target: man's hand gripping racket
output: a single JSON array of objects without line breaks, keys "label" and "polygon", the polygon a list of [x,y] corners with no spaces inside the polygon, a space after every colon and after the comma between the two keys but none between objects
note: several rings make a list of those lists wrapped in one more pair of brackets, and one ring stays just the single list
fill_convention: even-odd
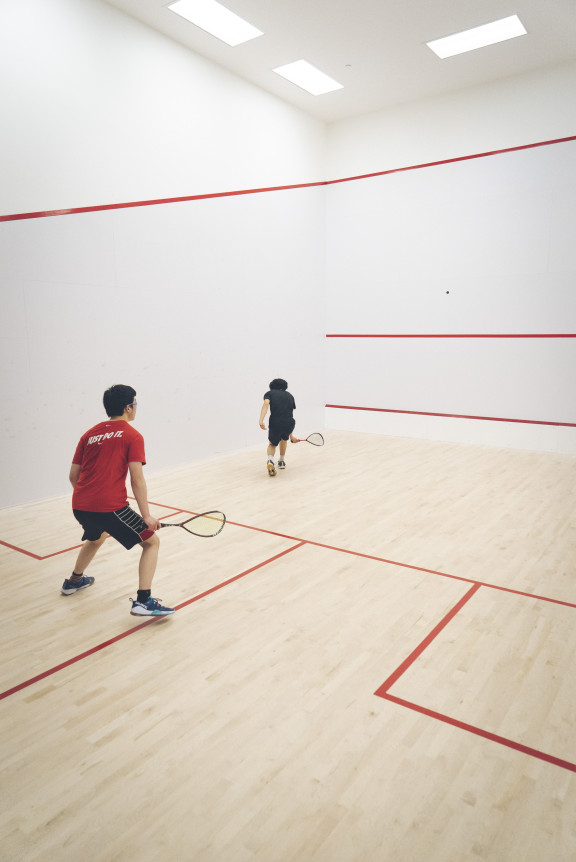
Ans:
[{"label": "man's hand gripping racket", "polygon": [[316,432],[317,433],[313,433],[306,438],[298,438],[290,437],[292,443],[307,442],[313,445],[318,446],[324,446],[324,439],[321,434]]}]

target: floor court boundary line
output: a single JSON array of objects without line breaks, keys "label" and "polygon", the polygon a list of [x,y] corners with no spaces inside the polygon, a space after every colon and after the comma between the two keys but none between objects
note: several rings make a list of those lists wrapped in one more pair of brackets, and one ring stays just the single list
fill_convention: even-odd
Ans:
[{"label": "floor court boundary line", "polygon": [[572,772],[576,772],[576,764],[525,745],[514,740],[499,735],[459,720],[445,714],[437,712],[421,705],[400,698],[388,693],[380,695],[385,700],[432,718],[504,746]]},{"label": "floor court boundary line", "polygon": [[[10,549],[31,557],[39,561],[48,559],[68,552],[73,550],[77,550],[82,547],[82,543],[44,555],[39,555],[18,546],[9,543],[0,539],[0,544]],[[185,510],[176,508],[162,504],[152,504],[157,505],[173,510],[170,513],[159,516],[158,520],[175,516],[179,514],[198,514],[196,513],[190,513]]]},{"label": "floor court boundary line", "polygon": [[454,618],[479,590],[482,584],[476,583],[444,616],[439,622],[387,679],[374,693],[378,697],[431,718],[435,719],[488,740],[570,771],[576,772],[576,764],[554,756],[468,723],[391,694],[390,689],[416,661],[441,632]]},{"label": "floor court boundary line", "polygon": [[[390,565],[430,574],[466,583],[474,584],[478,583],[484,587],[520,596],[576,609],[576,603],[486,582],[429,568],[406,563],[364,553],[350,549],[330,545],[312,540],[281,533],[263,528],[228,520],[227,524],[281,538],[305,544],[380,562]],[[81,545],[59,551],[43,556],[39,556],[16,546],[0,540],[0,544],[38,560],[42,560],[65,553],[71,550],[77,550]],[[159,503],[149,501],[150,505],[172,509],[171,515],[162,515],[159,520],[178,514],[186,514],[195,515],[199,513],[182,508],[178,509]]]},{"label": "floor court boundary line", "polygon": [[[167,617],[151,617],[133,627],[53,667],[0,693],[0,701],[47,678],[68,667],[116,643],[149,625],[167,620]],[[219,590],[297,549],[304,546],[306,542],[300,542],[232,577],[175,606],[175,610],[179,610]]]},{"label": "floor court boundary line", "polygon": [[468,602],[480,589],[481,584],[475,583],[459,601],[452,607],[432,630],[376,691],[375,695],[382,697],[408,669],[419,657],[432,642]]}]

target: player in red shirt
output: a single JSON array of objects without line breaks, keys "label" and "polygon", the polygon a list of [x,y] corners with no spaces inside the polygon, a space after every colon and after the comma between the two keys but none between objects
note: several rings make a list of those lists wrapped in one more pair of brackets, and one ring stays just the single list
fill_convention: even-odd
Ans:
[{"label": "player in red shirt", "polygon": [[[74,515],[84,529],[82,538],[84,542],[71,577],[64,581],[61,591],[64,595],[69,595],[93,585],[95,579],[84,575],[85,570],[107,537],[110,535],[128,549],[140,544],[142,551],[139,567],[139,586],[136,600],[132,600],[131,613],[137,615],[162,616],[174,613],[174,609],[161,606],[159,599],[151,598],[151,586],[157,563],[159,542],[156,532],[161,526],[159,521],[150,514],[147,496],[147,488],[142,469],[146,462],[143,436],[129,425],[136,417],[136,392],[131,386],[115,385],[106,390],[102,401],[109,419],[88,430],[81,438],[76,449],[69,475],[70,481],[74,489],[72,501]],[[128,505],[125,482],[129,471],[132,490],[140,511],[140,515]]]}]

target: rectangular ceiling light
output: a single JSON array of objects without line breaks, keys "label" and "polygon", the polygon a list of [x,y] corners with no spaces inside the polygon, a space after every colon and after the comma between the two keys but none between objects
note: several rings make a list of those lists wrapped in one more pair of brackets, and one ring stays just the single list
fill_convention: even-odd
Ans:
[{"label": "rectangular ceiling light", "polygon": [[344,87],[339,83],[303,59],[278,67],[272,70],[313,95],[319,95],[339,89]]},{"label": "rectangular ceiling light", "polygon": [[517,15],[502,19],[426,43],[434,53],[442,59],[526,34],[526,30]]},{"label": "rectangular ceiling light", "polygon": [[170,3],[167,8],[229,45],[235,46],[264,34],[259,30],[219,3],[214,0],[176,0],[176,2]]}]

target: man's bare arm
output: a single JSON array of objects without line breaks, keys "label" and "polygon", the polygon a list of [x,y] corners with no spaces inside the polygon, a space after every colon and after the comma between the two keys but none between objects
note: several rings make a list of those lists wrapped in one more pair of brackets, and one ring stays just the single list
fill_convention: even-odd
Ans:
[{"label": "man's bare arm", "polygon": [[141,462],[130,462],[129,465],[130,478],[132,490],[143,519],[151,529],[156,530],[160,528],[160,522],[150,514],[147,493],[147,487],[143,472],[143,467]]}]

